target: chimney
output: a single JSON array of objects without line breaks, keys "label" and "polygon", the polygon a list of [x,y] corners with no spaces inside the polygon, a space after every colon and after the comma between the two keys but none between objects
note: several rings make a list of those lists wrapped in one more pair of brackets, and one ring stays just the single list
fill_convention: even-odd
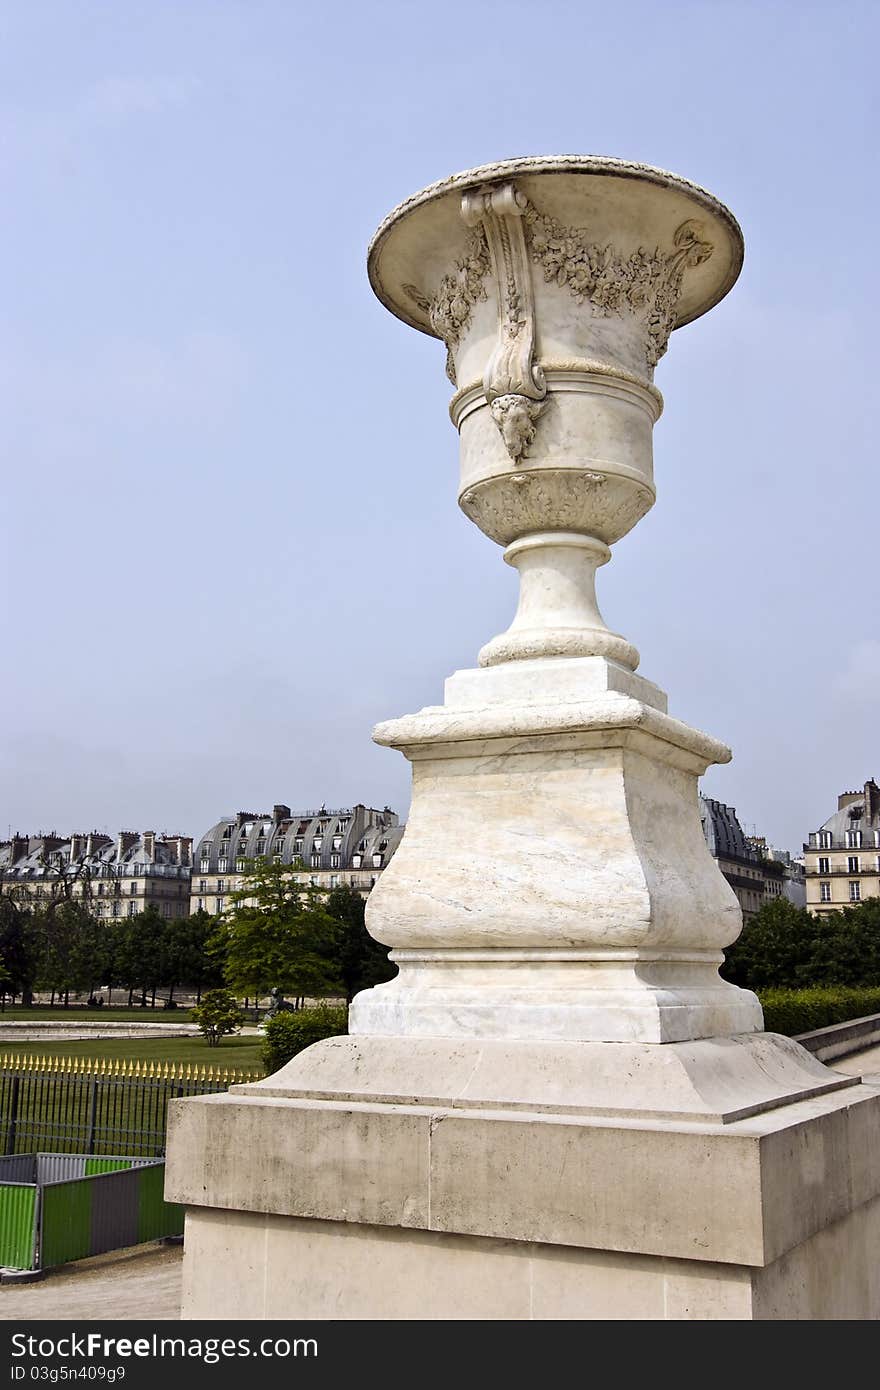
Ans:
[{"label": "chimney", "polygon": [[73,863],[81,858],[83,854],[85,846],[85,836],[78,833],[72,833],[70,837],[70,861]]},{"label": "chimney", "polygon": [[132,832],[120,831],[117,838],[116,857],[117,861],[122,860],[126,854],[137,841],[139,837],[137,832]]},{"label": "chimney", "polygon": [[876,824],[880,816],[880,789],[874,779],[869,779],[864,786],[865,808],[866,818],[871,825]]},{"label": "chimney", "polygon": [[192,859],[192,837],[177,836],[176,840],[177,852],[177,863],[182,866],[187,866],[191,865]]},{"label": "chimney", "polygon": [[156,838],[154,830],[145,830],[142,836],[145,862],[151,864],[155,862],[155,840]]},{"label": "chimney", "polygon": [[14,865],[21,859],[27,856],[29,847],[28,837],[17,833],[12,837],[11,848],[11,864]]},{"label": "chimney", "polygon": [[280,824],[284,819],[289,819],[291,815],[291,811],[289,806],[281,804],[276,804],[273,808],[273,819],[276,826]]},{"label": "chimney", "polygon": [[838,811],[849,805],[856,803],[862,799],[863,793],[859,791],[850,791],[839,795],[838,800]]}]

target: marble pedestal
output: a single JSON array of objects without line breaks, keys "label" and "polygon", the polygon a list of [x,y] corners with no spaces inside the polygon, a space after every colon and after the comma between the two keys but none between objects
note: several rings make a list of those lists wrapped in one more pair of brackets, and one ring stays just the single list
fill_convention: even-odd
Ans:
[{"label": "marble pedestal", "polygon": [[446,704],[382,726],[377,736],[404,749],[414,768],[413,810],[403,845],[369,901],[373,933],[393,941],[399,977],[355,998],[351,1036],[316,1044],[265,1081],[171,1105],[166,1195],[187,1207],[183,1316],[203,1319],[444,1319],[867,1318],[880,1316],[880,1279],[872,1253],[880,1236],[880,1090],[828,1069],[789,1039],[764,1034],[755,997],[719,979],[720,948],[740,929],[737,903],[706,849],[697,812],[697,776],[724,747],[669,717],[658,688],[602,657],[529,661],[457,674],[447,682]]}]

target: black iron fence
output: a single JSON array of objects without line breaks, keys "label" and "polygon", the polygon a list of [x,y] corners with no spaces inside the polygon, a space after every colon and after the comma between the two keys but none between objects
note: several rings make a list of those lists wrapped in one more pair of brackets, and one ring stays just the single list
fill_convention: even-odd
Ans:
[{"label": "black iron fence", "polygon": [[93,1155],[127,1154],[133,1157],[156,1158],[164,1156],[168,1103],[169,1099],[225,1091],[229,1085],[255,1079],[259,1073],[226,1068],[130,1063],[95,1063],[83,1059],[15,1058],[1,1057],[0,1062],[0,1153],[10,1155],[47,1151]]}]

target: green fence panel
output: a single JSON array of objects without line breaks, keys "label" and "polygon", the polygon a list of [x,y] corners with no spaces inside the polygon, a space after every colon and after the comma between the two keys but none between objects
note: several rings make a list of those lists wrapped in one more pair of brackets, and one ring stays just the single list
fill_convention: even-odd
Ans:
[{"label": "green fence panel", "polygon": [[11,1185],[0,1185],[0,1266],[28,1270],[34,1266],[35,1222],[37,1186]]},{"label": "green fence panel", "polygon": [[131,1169],[133,1160],[129,1159],[107,1158],[87,1158],[85,1166],[85,1175],[89,1176],[127,1169]]},{"label": "green fence panel", "polygon": [[145,1168],[139,1171],[138,1240],[142,1242],[158,1239],[169,1235],[182,1234],[184,1226],[184,1207],[164,1201],[165,1163],[153,1167]]},{"label": "green fence panel", "polygon": [[82,1179],[52,1184],[43,1188],[42,1204],[40,1264],[44,1269],[88,1256],[91,1252],[92,1183]]}]

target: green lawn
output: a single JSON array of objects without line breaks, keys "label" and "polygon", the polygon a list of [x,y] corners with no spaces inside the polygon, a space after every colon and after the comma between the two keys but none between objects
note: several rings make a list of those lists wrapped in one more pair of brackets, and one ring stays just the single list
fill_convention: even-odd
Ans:
[{"label": "green lawn", "polygon": [[160,1040],[128,1039],[100,1039],[64,1042],[0,1042],[0,1057],[21,1056],[61,1058],[74,1057],[80,1058],[150,1062],[171,1062],[263,1071],[260,1056],[262,1037],[254,1035],[225,1037],[217,1047],[211,1048],[202,1037],[165,1038]]}]

